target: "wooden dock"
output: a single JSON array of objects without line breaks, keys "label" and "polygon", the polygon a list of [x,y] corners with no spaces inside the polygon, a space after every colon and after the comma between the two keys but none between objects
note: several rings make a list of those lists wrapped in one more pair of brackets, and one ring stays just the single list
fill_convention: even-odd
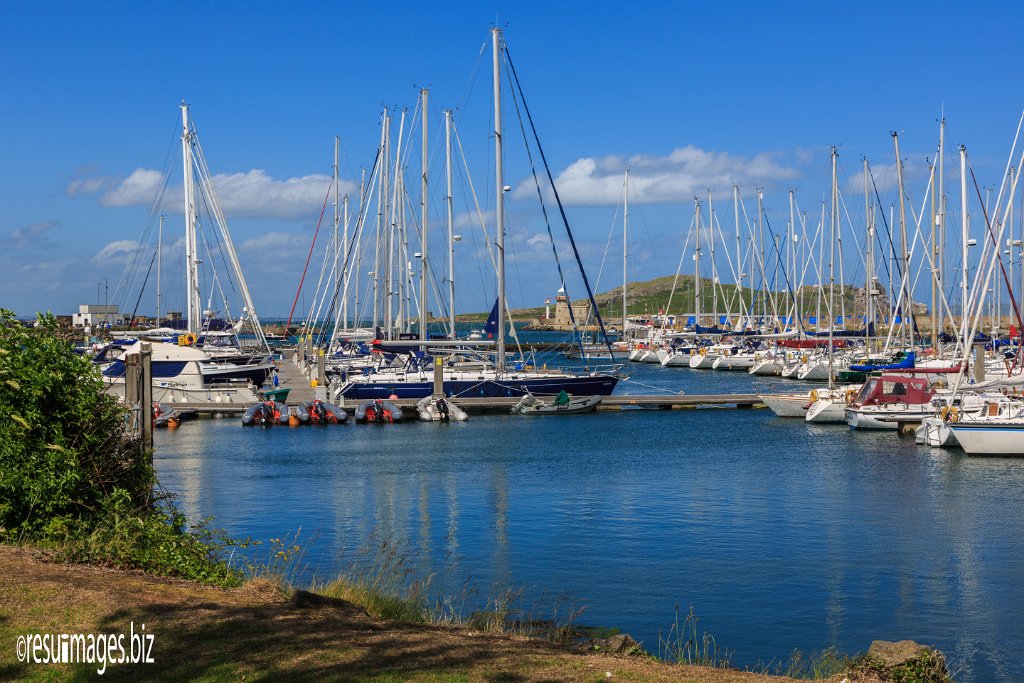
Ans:
[{"label": "wooden dock", "polygon": [[[615,395],[604,397],[597,411],[616,411],[638,409],[663,410],[678,410],[708,408],[739,408],[744,409],[765,407],[757,395],[750,394],[686,395]],[[520,401],[519,397],[501,397],[487,398],[476,397],[452,400],[469,414],[505,414]],[[174,404],[173,408],[213,415],[242,415],[250,406],[243,404],[210,402],[206,403],[186,403]],[[419,399],[400,399],[390,401],[405,410],[414,410]],[[339,404],[347,410],[354,409],[358,402],[349,400]],[[312,399],[312,395],[306,399],[293,401],[291,394],[287,403],[292,406]]]}]

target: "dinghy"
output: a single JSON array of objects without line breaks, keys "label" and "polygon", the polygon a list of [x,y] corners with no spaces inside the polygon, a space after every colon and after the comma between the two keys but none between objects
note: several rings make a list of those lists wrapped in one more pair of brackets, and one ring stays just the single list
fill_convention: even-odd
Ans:
[{"label": "dinghy", "polygon": [[511,409],[512,414],[527,415],[564,415],[585,413],[595,411],[603,398],[596,395],[572,399],[564,390],[554,401],[549,402],[539,401],[531,394],[526,394],[515,407]]},{"label": "dinghy", "polygon": [[242,418],[242,425],[252,425],[269,426],[275,424],[287,425],[289,421],[290,411],[288,407],[284,404],[273,401],[267,401],[254,404],[248,409]]},{"label": "dinghy", "polygon": [[339,424],[347,422],[348,418],[348,413],[336,405],[320,400],[315,400],[311,402],[306,402],[299,405],[298,410],[301,420],[301,415],[306,414],[308,423],[316,425]]},{"label": "dinghy", "polygon": [[403,413],[401,409],[393,403],[379,399],[361,402],[355,411],[355,421],[361,423],[386,423],[401,422],[403,418]]},{"label": "dinghy", "polygon": [[443,422],[454,421],[466,421],[469,417],[463,410],[446,398],[440,398],[436,399],[428,396],[420,400],[417,404],[417,410],[419,421],[439,421]]}]

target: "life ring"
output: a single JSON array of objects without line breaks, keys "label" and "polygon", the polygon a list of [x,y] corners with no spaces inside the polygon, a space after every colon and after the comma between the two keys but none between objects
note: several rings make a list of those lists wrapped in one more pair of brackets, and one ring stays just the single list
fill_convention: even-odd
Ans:
[{"label": "life ring", "polygon": [[954,406],[949,409],[948,416],[948,421],[953,423],[958,422],[959,418],[959,412],[958,408]]},{"label": "life ring", "polygon": [[196,335],[192,333],[187,333],[180,336],[179,339],[179,344],[182,346],[191,346],[195,344],[196,340]]},{"label": "life ring", "polygon": [[845,396],[847,404],[851,404],[856,397],[857,391],[853,389],[851,389],[846,392],[846,396]]},{"label": "life ring", "polygon": [[940,415],[941,419],[945,422],[948,418],[950,409],[949,406],[944,406],[941,408]]},{"label": "life ring", "polygon": [[810,393],[810,401],[812,404],[818,401],[819,400],[819,396],[817,391],[812,389]]}]

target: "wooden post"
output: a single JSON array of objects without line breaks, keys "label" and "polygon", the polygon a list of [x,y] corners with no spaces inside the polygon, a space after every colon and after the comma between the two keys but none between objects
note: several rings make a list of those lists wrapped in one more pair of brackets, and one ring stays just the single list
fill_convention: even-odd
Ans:
[{"label": "wooden post", "polygon": [[983,343],[976,343],[974,346],[974,364],[973,373],[976,384],[985,381],[985,347]]},{"label": "wooden post", "polygon": [[325,356],[325,350],[319,349],[317,356],[317,370],[318,386],[326,386]]},{"label": "wooden post", "polygon": [[433,394],[434,398],[439,398],[444,396],[443,383],[443,358],[440,356],[434,356],[434,367]]},{"label": "wooden post", "polygon": [[142,447],[147,454],[152,465],[153,435],[152,392],[152,348],[150,343],[140,343],[139,392],[140,416],[142,427]]}]

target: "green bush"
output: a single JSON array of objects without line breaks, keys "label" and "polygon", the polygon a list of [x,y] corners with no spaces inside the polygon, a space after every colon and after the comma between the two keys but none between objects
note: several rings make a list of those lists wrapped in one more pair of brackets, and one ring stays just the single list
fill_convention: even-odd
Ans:
[{"label": "green bush", "polygon": [[54,316],[41,314],[35,326],[19,324],[12,312],[0,308],[0,542],[44,544],[57,547],[68,557],[219,583],[232,583],[239,579],[220,557],[224,541],[202,526],[191,530],[168,498],[157,500],[153,494],[156,483],[148,455],[129,428],[129,412],[104,390],[101,377],[90,360],[74,354],[71,344],[60,336]]}]

